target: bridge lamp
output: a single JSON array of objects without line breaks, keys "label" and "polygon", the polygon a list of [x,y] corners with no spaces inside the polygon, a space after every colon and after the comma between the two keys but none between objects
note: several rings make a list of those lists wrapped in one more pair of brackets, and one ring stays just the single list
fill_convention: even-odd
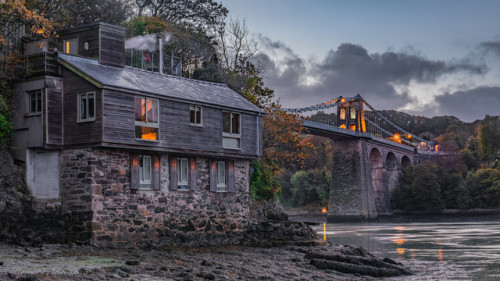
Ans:
[{"label": "bridge lamp", "polygon": [[412,137],[409,133],[407,138],[409,139],[413,138]]},{"label": "bridge lamp", "polygon": [[345,98],[342,98],[341,101],[343,103],[345,103]]}]

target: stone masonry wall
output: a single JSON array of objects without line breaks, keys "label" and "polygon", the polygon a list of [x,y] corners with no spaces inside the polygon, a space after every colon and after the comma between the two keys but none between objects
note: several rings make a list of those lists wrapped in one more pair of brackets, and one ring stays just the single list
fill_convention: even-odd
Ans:
[{"label": "stone masonry wall", "polygon": [[93,170],[98,162],[90,149],[79,149],[77,150],[65,150],[60,152],[60,190],[62,205],[62,211],[66,220],[65,223],[68,233],[74,242],[88,243],[91,237],[91,224],[93,217],[93,212],[91,208],[91,203],[92,199],[91,192],[91,186],[95,183],[93,177]]},{"label": "stone masonry wall", "polygon": [[210,192],[208,163],[209,159],[197,157],[197,184],[198,188],[194,191],[169,190],[168,154],[161,155],[161,190],[144,190],[130,191],[130,156],[129,152],[118,150],[96,149],[86,149],[79,152],[89,158],[93,158],[93,162],[89,164],[92,176],[90,183],[87,187],[92,192],[91,199],[93,214],[91,225],[93,243],[106,247],[131,247],[147,243],[185,244],[192,245],[234,244],[238,243],[242,233],[247,230],[249,213],[249,161],[234,161],[234,168],[236,192]]}]

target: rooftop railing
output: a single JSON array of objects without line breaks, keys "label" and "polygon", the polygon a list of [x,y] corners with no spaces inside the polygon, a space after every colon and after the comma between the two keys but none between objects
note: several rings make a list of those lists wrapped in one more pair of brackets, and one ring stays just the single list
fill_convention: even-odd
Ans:
[{"label": "rooftop railing", "polygon": [[125,49],[125,65],[131,67],[141,69],[148,71],[156,72],[173,75],[180,76],[182,75],[182,62],[181,58],[176,57],[169,55],[163,54],[163,64],[161,64],[160,59],[160,55],[158,51],[154,51],[131,49]]}]

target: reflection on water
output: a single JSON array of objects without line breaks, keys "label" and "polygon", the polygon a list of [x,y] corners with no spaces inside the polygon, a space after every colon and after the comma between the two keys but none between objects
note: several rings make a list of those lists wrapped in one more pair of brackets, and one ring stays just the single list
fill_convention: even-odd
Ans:
[{"label": "reflection on water", "polygon": [[377,256],[382,257],[435,261],[440,263],[447,262],[466,269],[470,274],[470,278],[474,280],[500,280],[500,221],[495,221],[474,222],[430,222],[396,223],[323,224],[317,231],[322,234],[324,239],[336,244],[349,244],[362,246],[369,251]]}]

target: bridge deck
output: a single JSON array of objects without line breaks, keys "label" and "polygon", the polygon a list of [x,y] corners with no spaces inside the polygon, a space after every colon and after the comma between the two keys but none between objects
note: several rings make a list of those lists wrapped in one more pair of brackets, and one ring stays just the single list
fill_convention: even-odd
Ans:
[{"label": "bridge deck", "polygon": [[397,148],[409,151],[414,151],[413,147],[397,143],[383,138],[377,137],[370,133],[354,131],[347,129],[342,128],[335,126],[328,125],[312,121],[306,120],[304,122],[304,126],[310,134],[322,136],[327,137],[332,139],[355,138],[363,138],[388,145],[393,146]]}]

